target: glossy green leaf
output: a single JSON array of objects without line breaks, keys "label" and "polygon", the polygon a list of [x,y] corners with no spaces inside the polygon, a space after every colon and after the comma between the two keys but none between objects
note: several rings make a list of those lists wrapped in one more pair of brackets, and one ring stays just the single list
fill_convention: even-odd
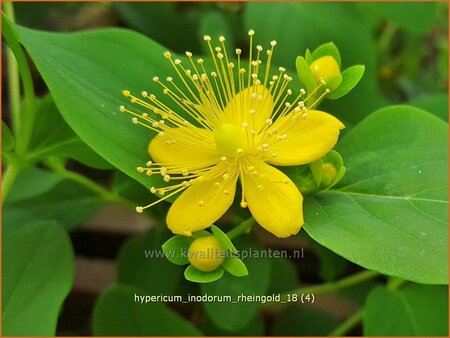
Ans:
[{"label": "glossy green leaf", "polygon": [[224,272],[224,268],[220,266],[216,269],[212,271],[207,272],[201,271],[197,269],[194,266],[190,265],[184,270],[184,275],[186,279],[192,282],[199,283],[210,283],[218,280],[223,276]]},{"label": "glossy green leaf", "polygon": [[362,65],[355,65],[346,69],[341,73],[342,77],[342,81],[336,90],[332,91],[327,97],[327,99],[332,99],[334,100],[342,97],[350,92],[358,83],[361,79],[364,73],[365,67]]},{"label": "glossy green leaf", "polygon": [[93,322],[93,334],[97,336],[175,336],[177,335],[188,336],[203,335],[200,331],[188,321],[161,302],[152,302],[142,303],[139,300],[139,296],[153,296],[141,289],[127,285],[116,284],[105,290],[97,301],[94,309]]},{"label": "glossy green leaf", "polygon": [[242,277],[248,275],[248,270],[246,266],[243,262],[243,261],[236,257],[228,257],[230,258],[226,258],[222,264],[223,268],[228,272],[234,276],[238,277]]},{"label": "glossy green leaf", "polygon": [[205,310],[209,318],[213,321],[216,326],[228,331],[234,331],[239,330],[247,326],[256,315],[261,304],[257,302],[245,302],[237,301],[237,297],[242,294],[247,295],[265,295],[269,285],[270,279],[271,261],[267,259],[263,259],[254,257],[245,258],[243,254],[249,254],[250,250],[259,252],[264,249],[260,244],[250,238],[250,235],[236,239],[236,246],[240,251],[241,257],[248,269],[249,275],[244,277],[236,277],[229,274],[224,274],[220,280],[212,283],[202,284],[200,288],[202,294],[221,296],[227,295],[231,296],[235,303],[229,302],[212,302],[204,303]]},{"label": "glossy green leaf", "polygon": [[55,155],[68,157],[76,160],[88,166],[100,169],[109,169],[113,167],[97,154],[83,142],[80,139],[71,129],[64,120],[58,110],[50,96],[46,96],[39,104],[36,113],[37,117],[33,127],[33,132],[31,137],[28,156],[31,158],[42,158],[48,156]]},{"label": "glossy green leaf", "polygon": [[180,265],[185,265],[190,263],[188,257],[187,252],[191,243],[195,240],[191,237],[188,237],[180,235],[175,235],[166,241],[162,246],[163,251],[164,251],[166,259],[175,264]]},{"label": "glossy green leaf", "polygon": [[448,125],[436,117],[418,109],[406,106],[394,106],[377,111],[349,132],[338,145],[338,149],[347,166],[347,173],[337,186],[305,199],[305,229],[311,237],[324,246],[351,261],[368,269],[420,283],[443,284],[448,283],[448,219],[447,177],[448,169]]},{"label": "glossy green leaf", "polygon": [[315,88],[316,86],[316,82],[313,74],[310,68],[310,67],[306,61],[302,56],[298,56],[296,59],[296,63],[295,64],[298,78],[301,84],[304,85],[304,89],[305,89],[307,93],[311,93]]},{"label": "glossy green leaf", "polygon": [[117,266],[117,278],[118,282],[135,286],[140,288],[151,294],[172,294],[179,283],[182,276],[183,269],[173,264],[167,260],[161,247],[165,240],[170,236],[168,231],[163,228],[157,228],[149,231],[144,234],[132,238],[127,241],[121,249],[118,259]]},{"label": "glossy green leaf", "polygon": [[226,249],[232,252],[233,253],[237,253],[237,250],[234,245],[230,239],[221,229],[214,225],[211,226],[212,233],[216,236],[223,246]]},{"label": "glossy green leaf", "polygon": [[338,49],[334,43],[332,42],[328,42],[316,48],[313,52],[311,56],[312,56],[312,61],[316,60],[321,57],[326,56],[328,55],[333,57],[336,61],[338,64],[340,68],[341,64],[341,57]]},{"label": "glossy green leaf", "polygon": [[29,224],[19,229],[12,235],[3,239],[2,260],[2,336],[48,336],[55,335],[57,322],[62,305],[72,286],[74,275],[74,256],[69,236],[61,225],[52,222]]},{"label": "glossy green leaf", "polygon": [[364,327],[364,336],[448,336],[448,287],[419,285],[413,284],[394,291],[381,286],[377,287],[369,294],[364,306],[363,329]]},{"label": "glossy green leaf", "polygon": [[9,128],[3,120],[1,121],[2,125],[1,129],[2,135],[2,152],[8,152],[12,150],[13,150],[15,143],[14,138]]},{"label": "glossy green leaf", "polygon": [[[82,224],[96,213],[103,203],[99,196],[86,188],[72,181],[64,180],[42,194],[27,198],[5,203],[3,208],[2,223],[2,233],[4,236],[18,229],[28,223],[46,220],[56,220],[67,229],[71,230]],[[27,179],[38,179],[39,176],[27,177]],[[33,185],[38,183],[34,181]]]},{"label": "glossy green leaf", "polygon": [[294,306],[290,306],[283,311],[283,312],[275,321],[272,334],[276,336],[327,336],[338,324],[337,320],[327,314],[314,309],[309,306],[302,307]]},{"label": "glossy green leaf", "polygon": [[139,34],[119,29],[110,29],[68,34],[59,34],[43,32],[17,27],[21,40],[44,79],[57,106],[66,121],[82,140],[110,163],[148,187],[157,184],[159,175],[149,176],[137,173],[136,167],[148,161],[147,146],[153,135],[148,129],[133,125],[129,115],[119,112],[119,106],[128,103],[120,92],[124,89],[128,89],[135,93],[139,93],[144,89],[158,94],[162,91],[152,82],[152,76],[157,74],[162,77],[172,73],[171,65],[162,55],[165,50],[161,46]]}]

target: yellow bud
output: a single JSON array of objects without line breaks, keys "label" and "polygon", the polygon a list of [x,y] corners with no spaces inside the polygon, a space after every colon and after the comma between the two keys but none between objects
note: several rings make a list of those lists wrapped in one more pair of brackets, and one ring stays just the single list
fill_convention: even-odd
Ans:
[{"label": "yellow bud", "polygon": [[333,164],[325,162],[322,166],[322,184],[320,185],[327,186],[331,185],[334,181],[335,181],[338,175],[338,172],[336,168]]},{"label": "yellow bud", "polygon": [[[310,64],[310,68],[315,78],[318,83],[323,79],[327,83],[332,79],[340,74],[340,69],[338,64],[335,59],[331,56],[327,55],[319,58]],[[340,85],[341,81],[338,81]]]},{"label": "yellow bud", "polygon": [[188,250],[188,259],[191,264],[196,268],[201,271],[208,272],[213,271],[219,267],[224,260],[225,256],[225,252],[219,240],[215,236],[211,235],[198,238],[192,242]]}]

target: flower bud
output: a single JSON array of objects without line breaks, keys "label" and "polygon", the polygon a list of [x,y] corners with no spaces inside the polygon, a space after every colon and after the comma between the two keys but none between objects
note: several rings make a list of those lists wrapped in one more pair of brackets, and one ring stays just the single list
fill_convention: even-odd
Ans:
[{"label": "flower bud", "polygon": [[339,66],[336,60],[332,56],[328,55],[319,58],[310,64],[310,68],[314,76],[317,83],[320,83],[323,79],[326,83],[326,87],[332,90],[336,89],[342,81],[342,77]]},{"label": "flower bud", "polygon": [[191,264],[200,271],[207,272],[213,271],[219,267],[224,260],[225,256],[225,251],[222,246],[221,242],[213,235],[198,238],[192,242],[188,250],[188,259]]},{"label": "flower bud", "polygon": [[325,162],[322,166],[322,179],[321,186],[326,187],[330,186],[336,179],[338,175],[338,172],[335,166],[331,163]]}]

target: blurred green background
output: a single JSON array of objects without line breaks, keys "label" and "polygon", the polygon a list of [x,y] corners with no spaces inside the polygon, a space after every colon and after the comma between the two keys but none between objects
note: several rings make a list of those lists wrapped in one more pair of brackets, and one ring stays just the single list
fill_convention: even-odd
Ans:
[{"label": "blurred green background", "polygon": [[[257,43],[266,44],[275,38],[278,42],[274,63],[288,68],[294,75],[296,55],[304,55],[306,48],[312,49],[332,40],[340,50],[344,69],[355,64],[365,64],[366,70],[363,79],[351,93],[336,102],[325,101],[320,108],[336,115],[345,122],[347,130],[377,109],[391,104],[408,103],[424,109],[448,122],[448,6],[446,2],[382,3],[369,2],[359,3],[315,3],[311,2],[293,3],[200,2],[134,3],[95,3],[21,2],[14,4],[17,23],[32,28],[61,32],[87,30],[105,27],[123,27],[138,31],[174,51],[181,53],[188,50],[196,54],[204,54],[202,38],[205,33],[213,36],[226,35],[229,46],[243,48],[248,45],[247,29],[255,29]],[[141,237],[131,238],[130,233],[118,235],[109,229],[91,233],[78,229],[96,213],[102,204],[96,195],[73,182],[54,181],[48,191],[33,191],[28,182],[14,188],[17,195],[28,193],[26,201],[4,213],[3,220],[14,218],[16,222],[55,217],[70,230],[74,230],[70,235],[76,256],[107,261],[114,271],[116,263],[118,279],[130,278],[129,284],[150,284],[153,275],[161,271],[161,266],[143,266],[135,259],[141,247],[159,236],[152,230]],[[263,317],[256,317],[250,325],[232,334],[247,335],[302,335],[327,334],[344,318],[361,306],[370,290],[381,282],[378,278],[343,291],[339,294],[353,305],[346,308],[334,298],[328,298],[326,308],[290,307],[284,311],[263,310]],[[301,263],[287,260],[275,263],[269,276],[265,276],[272,293],[293,290],[300,282],[313,284],[335,280],[361,269],[311,240],[304,232],[299,236],[300,244],[309,243],[309,253]],[[100,292],[86,295],[76,290],[70,294],[59,319],[58,334],[74,335],[91,334],[91,317],[94,304]],[[109,165],[88,166],[90,162],[76,158],[68,162],[70,168],[104,185],[113,182],[113,190],[131,200],[141,202],[150,197],[147,190],[121,173],[113,173]],[[196,309],[181,307],[175,309],[211,336],[230,334],[217,327]],[[161,279],[156,281],[155,290],[198,293],[197,287],[183,281]],[[62,119],[52,101],[48,100],[45,112],[39,121]],[[44,96],[48,91],[39,73],[33,68],[33,76],[38,94]],[[268,242],[266,246],[288,248],[293,242]],[[92,274],[92,266],[77,266],[77,273]],[[52,176],[38,172],[37,182],[55,180]],[[359,326],[349,332],[360,335],[364,333]],[[419,293],[427,294],[427,286],[419,286]],[[430,304],[425,301],[419,307],[425,311]],[[8,111],[8,100],[3,100],[4,111]],[[65,198],[70,202],[54,206]],[[11,192],[10,199],[18,198]],[[379,308],[385,305],[380,301]]]}]

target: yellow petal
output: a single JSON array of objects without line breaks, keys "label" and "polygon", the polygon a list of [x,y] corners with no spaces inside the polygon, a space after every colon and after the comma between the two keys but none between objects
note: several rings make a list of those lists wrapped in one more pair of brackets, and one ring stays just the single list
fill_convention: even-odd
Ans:
[{"label": "yellow petal", "polygon": [[[346,127],[336,118],[328,113],[312,110],[307,112],[307,116],[301,117],[301,113],[297,114],[293,120],[291,114],[279,119],[273,124],[273,128],[278,128],[279,132],[273,136],[267,143],[270,147],[268,153],[269,158],[266,162],[271,164],[284,166],[305,164],[310,163],[322,157],[330,151],[336,144],[339,136],[340,130]],[[286,140],[278,140],[277,137],[283,137],[285,133]]]},{"label": "yellow petal", "polygon": [[207,97],[201,90],[199,94],[201,100],[201,104],[197,105],[196,104],[196,109],[207,119],[210,124],[214,127],[218,126],[220,123],[220,118],[221,116],[219,107],[215,106],[212,102],[212,100]]},{"label": "yellow petal", "polygon": [[[256,133],[263,128],[266,122],[272,115],[274,107],[273,98],[268,89],[261,85],[256,86],[251,86],[241,91],[229,101],[223,112],[224,120],[228,123],[236,124],[240,126],[244,122],[248,124],[250,129],[254,129]],[[251,96],[255,93],[257,94],[255,95]],[[251,110],[254,113],[250,113]]]},{"label": "yellow petal", "polygon": [[156,135],[149,144],[148,151],[151,157],[155,162],[167,164],[175,164],[179,166],[201,163],[219,158],[220,157],[215,148],[215,143],[213,135],[209,130],[191,126],[189,127],[184,127],[167,129],[162,136]]},{"label": "yellow petal", "polygon": [[166,221],[169,228],[173,233],[189,236],[194,232],[210,227],[216,221],[225,213],[232,204],[236,190],[237,170],[232,168],[227,163],[221,162],[204,175],[204,181],[195,183],[186,190],[178,197],[169,210]]},{"label": "yellow petal", "polygon": [[296,234],[304,223],[303,218],[302,204],[303,200],[302,196],[297,188],[294,184],[287,176],[277,169],[261,161],[252,163],[256,171],[253,172],[249,171],[244,173],[243,184],[246,201],[251,212],[255,219],[260,225],[273,234],[278,237],[283,238]]}]

